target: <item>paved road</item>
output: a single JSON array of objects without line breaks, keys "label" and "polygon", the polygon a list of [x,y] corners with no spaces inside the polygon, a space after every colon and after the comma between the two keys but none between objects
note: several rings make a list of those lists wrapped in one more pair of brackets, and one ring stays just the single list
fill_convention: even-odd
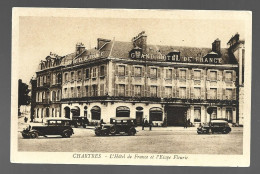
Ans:
[{"label": "paved road", "polygon": [[228,134],[197,135],[196,128],[191,128],[185,129],[181,127],[155,128],[151,131],[147,129],[143,131],[138,127],[138,133],[134,136],[118,135],[120,136],[109,136],[99,137],[95,136],[93,129],[75,128],[74,129],[75,134],[71,138],[49,137],[48,138],[40,137],[37,139],[23,139],[20,133],[18,137],[18,151],[33,151],[56,152],[94,152],[127,153],[162,153],[185,154],[242,154],[243,144],[242,146],[243,134],[243,128],[238,128],[236,127],[232,128],[232,132]]}]

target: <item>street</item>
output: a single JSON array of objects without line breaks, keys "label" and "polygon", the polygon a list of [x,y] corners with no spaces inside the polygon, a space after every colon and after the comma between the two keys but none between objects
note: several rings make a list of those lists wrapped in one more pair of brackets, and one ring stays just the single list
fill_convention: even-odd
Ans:
[{"label": "street", "polygon": [[[231,133],[227,134],[220,134],[198,135],[195,127],[185,129],[182,127],[154,127],[150,132],[148,127],[143,131],[141,127],[137,127],[138,133],[134,136],[121,135],[111,136],[95,136],[93,127],[88,127],[87,129],[83,128],[74,128],[74,134],[69,138],[63,138],[55,136],[49,137],[40,137],[37,139],[23,139],[20,133],[18,133],[18,151],[43,152],[87,152],[120,153],[157,153],[186,154],[243,154],[243,127],[232,127]],[[19,124],[19,129],[27,125]]]}]

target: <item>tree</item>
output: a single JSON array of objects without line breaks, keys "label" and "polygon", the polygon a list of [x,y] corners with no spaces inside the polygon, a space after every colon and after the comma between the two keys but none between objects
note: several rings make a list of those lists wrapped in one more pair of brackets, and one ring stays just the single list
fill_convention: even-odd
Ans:
[{"label": "tree", "polygon": [[18,115],[21,115],[20,108],[21,105],[26,105],[30,104],[30,96],[28,95],[30,91],[28,88],[28,86],[25,82],[24,84],[20,78],[18,81]]}]

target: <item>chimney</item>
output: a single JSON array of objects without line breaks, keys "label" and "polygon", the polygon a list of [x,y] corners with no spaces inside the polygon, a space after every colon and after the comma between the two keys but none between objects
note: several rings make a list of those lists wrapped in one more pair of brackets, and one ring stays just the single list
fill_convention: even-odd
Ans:
[{"label": "chimney", "polygon": [[83,43],[77,43],[76,46],[76,56],[80,55],[85,49],[85,47]]},{"label": "chimney", "polygon": [[136,46],[141,48],[142,49],[142,53],[145,54],[147,51],[147,34],[146,36],[145,31],[142,31],[142,32],[137,35],[137,36],[132,39],[132,41],[135,48]]},{"label": "chimney", "polygon": [[99,38],[97,40],[97,48],[98,50],[104,46],[105,44],[110,42],[112,40]]},{"label": "chimney", "polygon": [[221,41],[217,38],[212,44],[212,51],[217,53],[219,56],[221,52]]}]

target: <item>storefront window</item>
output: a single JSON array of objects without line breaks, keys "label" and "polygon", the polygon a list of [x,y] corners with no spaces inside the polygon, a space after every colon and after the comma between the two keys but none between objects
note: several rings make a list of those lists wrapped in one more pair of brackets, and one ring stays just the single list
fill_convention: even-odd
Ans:
[{"label": "storefront window", "polygon": [[194,122],[200,122],[201,120],[201,108],[199,107],[195,107],[194,110]]},{"label": "storefront window", "polygon": [[153,121],[162,121],[163,118],[162,117],[163,113],[162,115],[162,109],[160,108],[151,108],[149,113],[150,115],[150,120]]},{"label": "storefront window", "polygon": [[116,108],[116,117],[130,117],[130,109],[128,107],[124,106],[120,106]]},{"label": "storefront window", "polygon": [[211,119],[217,119],[217,108],[213,108],[213,111],[211,115]]},{"label": "storefront window", "polygon": [[100,107],[96,106],[94,106],[91,110],[92,120],[100,120],[101,118],[101,111]]}]

